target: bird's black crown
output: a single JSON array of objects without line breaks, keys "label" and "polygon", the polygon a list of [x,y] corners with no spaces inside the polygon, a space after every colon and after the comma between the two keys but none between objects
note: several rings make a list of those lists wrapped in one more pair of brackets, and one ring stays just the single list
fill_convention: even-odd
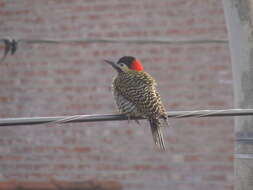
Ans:
[{"label": "bird's black crown", "polygon": [[129,69],[131,65],[135,59],[135,57],[129,56],[125,56],[121,58],[120,58],[117,63],[117,64],[122,63],[123,63],[129,67]]}]

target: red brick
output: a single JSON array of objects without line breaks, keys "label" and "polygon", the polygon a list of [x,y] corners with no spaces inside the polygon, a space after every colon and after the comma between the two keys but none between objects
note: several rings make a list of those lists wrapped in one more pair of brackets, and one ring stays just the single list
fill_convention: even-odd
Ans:
[{"label": "red brick", "polygon": [[203,180],[212,181],[225,181],[226,180],[226,176],[222,175],[209,175],[207,176],[203,176],[202,178]]},{"label": "red brick", "polygon": [[77,139],[73,137],[67,137],[63,139],[63,143],[66,144],[76,144],[77,143]]},{"label": "red brick", "polygon": [[10,97],[5,97],[1,96],[3,97],[0,96],[0,103],[3,103],[10,102],[12,98]]},{"label": "red brick", "polygon": [[62,146],[55,146],[57,147],[52,147],[55,152],[70,152],[71,151],[70,148]]},{"label": "red brick", "polygon": [[14,181],[9,181],[5,182],[0,182],[0,190],[16,190],[16,185]]},{"label": "red brick", "polygon": [[162,171],[166,171],[170,170],[170,167],[167,165],[160,165],[156,167],[156,170]]},{"label": "red brick", "polygon": [[84,153],[91,152],[91,148],[89,147],[75,147],[74,150],[75,152]]},{"label": "red brick", "polygon": [[152,170],[152,166],[150,165],[139,164],[132,167],[136,170]]},{"label": "red brick", "polygon": [[59,171],[68,170],[72,170],[76,167],[72,164],[67,164],[59,163],[54,166],[54,170],[61,170]]},{"label": "red brick", "polygon": [[56,72],[57,74],[70,75],[75,74],[73,75],[78,74],[76,75],[80,74],[80,70],[72,69],[57,69]]},{"label": "red brick", "polygon": [[96,168],[99,170],[106,170],[104,171],[114,170],[123,171],[128,169],[129,168],[119,165],[114,165],[116,166],[103,164],[102,165],[98,165]]},{"label": "red brick", "polygon": [[197,155],[188,155],[184,156],[184,161],[187,162],[197,162],[201,160],[201,158]]},{"label": "red brick", "polygon": [[95,189],[95,188],[103,190],[121,190],[122,188],[121,184],[119,182],[115,181],[107,181],[93,180],[89,180],[91,181],[79,182],[73,182],[57,181],[53,181],[53,184],[59,188],[63,190],[76,189],[76,190],[89,189]]},{"label": "red brick", "polygon": [[214,106],[219,107],[225,107],[226,106],[226,102],[222,101],[210,101],[207,103],[211,106],[213,106],[216,107]]},{"label": "red brick", "polygon": [[233,172],[233,166],[218,165],[215,165],[210,167],[210,171],[220,171]]},{"label": "red brick", "polygon": [[16,161],[24,159],[22,158],[24,157],[17,155],[0,155],[0,161],[3,160],[7,161],[7,160],[11,161],[12,160],[16,160]]},{"label": "red brick", "polygon": [[57,190],[57,188],[54,184],[47,182],[18,182],[17,185],[17,189],[28,190]]},{"label": "red brick", "polygon": [[4,7],[5,6],[5,2],[0,2],[0,7]]}]

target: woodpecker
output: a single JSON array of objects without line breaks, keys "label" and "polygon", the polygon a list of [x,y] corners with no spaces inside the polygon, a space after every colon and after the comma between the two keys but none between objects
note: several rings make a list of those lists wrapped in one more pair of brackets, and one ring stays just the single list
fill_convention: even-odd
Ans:
[{"label": "woodpecker", "polygon": [[126,114],[129,117],[142,117],[147,118],[150,124],[153,139],[155,143],[161,150],[165,150],[165,145],[162,131],[161,126],[168,125],[166,113],[159,94],[156,88],[156,81],[148,73],[143,71],[143,67],[140,61],[134,57],[130,56],[125,56],[120,58],[117,63],[107,60],[103,60],[112,66],[117,72],[117,76],[113,80],[112,88],[115,101],[120,113]]}]

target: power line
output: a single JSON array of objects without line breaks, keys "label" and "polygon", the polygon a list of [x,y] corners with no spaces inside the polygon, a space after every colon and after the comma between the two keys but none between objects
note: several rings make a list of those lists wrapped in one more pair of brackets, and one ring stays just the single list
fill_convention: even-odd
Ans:
[{"label": "power line", "polygon": [[[80,115],[66,116],[44,117],[38,117],[16,118],[10,118],[0,119],[0,127],[14,126],[27,125],[31,125],[48,124],[52,125],[68,123],[87,122],[93,122],[112,121],[129,120],[144,119],[146,118],[139,117],[133,118],[129,118],[125,115],[121,114],[105,114],[101,115]],[[168,118],[178,118],[199,117],[223,117],[228,116],[226,117],[233,116],[253,116],[253,109],[229,109],[227,110],[207,110],[185,111],[177,111],[167,112]],[[253,136],[249,134],[245,136],[245,134],[237,134],[235,140],[240,144],[253,144]],[[250,156],[246,155],[248,159],[248,157]]]},{"label": "power line", "polygon": [[[76,122],[93,122],[110,121],[114,121],[127,120],[129,119],[126,115],[120,114],[104,114],[102,115],[81,115],[65,116],[43,117],[38,117],[16,118],[10,118],[0,119],[0,126],[9,126],[26,125],[49,124],[59,124]],[[200,117],[209,117],[242,116],[252,116],[253,114],[253,109],[230,109],[226,110],[207,110],[185,111],[177,111],[167,112],[167,114],[168,118],[177,118]],[[139,117],[137,118],[130,118],[130,121],[131,120],[142,119],[146,119],[144,118]]]},{"label": "power line", "polygon": [[162,44],[166,45],[175,44],[181,45],[179,44],[210,44],[215,43],[215,44],[219,43],[224,44],[228,43],[228,40],[224,39],[225,40],[213,39],[205,39],[187,40],[183,40],[161,39],[123,39],[101,38],[97,38],[91,39],[87,38],[71,39],[28,39],[16,38],[6,37],[4,38],[0,38],[0,42],[3,42],[5,47],[4,48],[4,52],[3,56],[0,60],[0,62],[4,61],[4,60],[8,54],[13,55],[17,50],[18,44],[22,43],[33,44],[68,44],[73,43],[77,44],[86,43],[117,43],[138,44]]},{"label": "power line", "polygon": [[91,39],[82,38],[78,39],[63,39],[65,40],[59,39],[20,39],[16,40],[19,42],[28,43],[52,43],[56,44],[61,43],[125,43],[144,44],[194,44],[213,43],[228,43],[228,40],[210,39],[182,40],[162,39],[122,39],[102,38],[97,38]]}]

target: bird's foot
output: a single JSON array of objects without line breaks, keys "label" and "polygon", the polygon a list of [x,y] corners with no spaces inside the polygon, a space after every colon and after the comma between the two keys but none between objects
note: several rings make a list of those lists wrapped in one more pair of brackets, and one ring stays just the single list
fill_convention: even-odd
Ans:
[{"label": "bird's foot", "polygon": [[121,113],[123,114],[127,117],[128,125],[130,123],[131,117],[129,113]]},{"label": "bird's foot", "polygon": [[140,126],[141,126],[140,122],[138,121],[140,120],[135,120],[136,123]]},{"label": "bird's foot", "polygon": [[128,125],[130,123],[131,117],[128,113],[127,115],[128,121]]}]

